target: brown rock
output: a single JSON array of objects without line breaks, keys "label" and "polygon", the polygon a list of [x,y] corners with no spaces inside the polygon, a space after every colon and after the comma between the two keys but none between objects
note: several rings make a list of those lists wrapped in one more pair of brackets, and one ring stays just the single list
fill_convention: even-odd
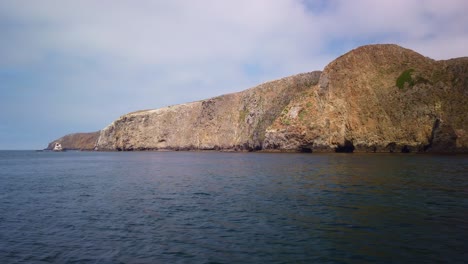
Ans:
[{"label": "brown rock", "polygon": [[53,141],[48,144],[47,150],[52,150],[56,143],[61,143],[63,150],[94,150],[100,133],[98,130],[97,132],[85,133],[76,133],[67,135],[59,139]]},{"label": "brown rock", "polygon": [[[350,152],[468,152],[468,57],[437,61],[393,44],[363,46],[344,54],[325,67],[324,71],[301,74],[262,84],[242,92],[225,95],[201,101],[126,114],[115,121],[100,132],[96,145],[98,150],[158,150],[162,149],[181,150],[199,149],[204,150],[251,150],[316,152],[325,151]],[[86,148],[94,148],[93,136]],[[75,147],[83,148],[84,143],[76,143]],[[68,149],[71,145],[61,142]],[[77,142],[80,137],[73,137]]]},{"label": "brown rock", "polygon": [[320,72],[312,72],[297,75],[266,83],[242,92],[225,95],[205,100],[153,110],[142,111],[126,114],[102,130],[97,145],[99,150],[158,150],[162,149],[181,150],[197,149],[202,150],[258,150],[262,149],[266,128],[271,125],[291,99],[304,92],[317,83]]},{"label": "brown rock", "polygon": [[[466,119],[468,111],[468,57],[446,61],[435,61],[410,50],[394,45],[371,45],[361,47],[345,54],[328,65],[324,70],[317,85],[308,91],[308,96],[294,98],[286,108],[283,116],[279,118],[267,129],[264,147],[275,149],[293,149],[300,150],[305,147],[311,151],[340,151],[382,152],[445,151],[464,151],[468,149],[467,140],[468,123]],[[397,87],[397,80],[406,71],[410,72],[410,79],[403,83],[402,88]],[[298,109],[302,109],[298,115],[290,115]],[[444,120],[440,125],[434,125],[436,120]]]}]

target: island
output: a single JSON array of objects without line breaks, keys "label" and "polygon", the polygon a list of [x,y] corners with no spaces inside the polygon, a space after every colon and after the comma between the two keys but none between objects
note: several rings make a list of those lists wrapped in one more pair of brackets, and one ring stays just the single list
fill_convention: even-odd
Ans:
[{"label": "island", "polygon": [[109,151],[184,150],[257,151],[312,152],[468,152],[468,57],[437,61],[405,48],[392,44],[376,44],[359,47],[339,57],[327,65],[323,70],[303,73],[264,83],[243,91],[199,101],[125,114],[98,132],[72,134],[50,142],[48,149],[58,142],[66,149]]}]

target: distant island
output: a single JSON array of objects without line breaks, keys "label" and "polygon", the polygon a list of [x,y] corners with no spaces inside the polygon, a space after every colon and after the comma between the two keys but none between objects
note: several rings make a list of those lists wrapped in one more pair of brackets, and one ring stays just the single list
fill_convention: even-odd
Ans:
[{"label": "distant island", "polygon": [[241,92],[224,95],[200,101],[151,110],[133,112],[122,116],[100,131],[89,133],[79,133],[67,135],[50,143],[47,149],[52,149],[55,143],[60,143],[64,149],[111,151],[175,150],[269,151],[296,152],[468,152],[468,57],[437,61],[400,46],[391,44],[378,44],[359,47],[341,56],[326,66],[324,70],[300,74],[265,83]]}]

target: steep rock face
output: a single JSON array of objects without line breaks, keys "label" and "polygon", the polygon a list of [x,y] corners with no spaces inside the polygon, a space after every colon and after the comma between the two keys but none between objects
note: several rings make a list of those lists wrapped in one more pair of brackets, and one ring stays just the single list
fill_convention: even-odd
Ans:
[{"label": "steep rock face", "polygon": [[[121,117],[100,132],[96,145],[99,150],[215,149],[236,150],[278,150],[282,151],[395,152],[468,152],[468,64],[467,57],[441,61],[436,61],[396,45],[368,45],[350,51],[329,64],[323,71],[297,75],[266,83],[242,92],[225,95],[201,101],[152,110],[130,113]],[[85,148],[80,137],[74,137],[81,142],[74,145],[58,140],[66,148],[91,149],[95,146],[90,143]]]},{"label": "steep rock face", "polygon": [[468,123],[467,119],[468,107],[468,58],[462,58],[445,61],[435,61],[410,50],[394,45],[370,45],[358,48],[345,54],[329,64],[322,73],[318,84],[300,96],[296,96],[267,130],[265,136],[264,149],[309,151],[340,151],[345,152],[360,151],[383,152],[440,151],[468,151]]},{"label": "steep rock face", "polygon": [[47,150],[53,150],[55,143],[60,143],[63,149],[68,150],[94,150],[95,147],[100,134],[98,130],[97,132],[85,133],[78,133],[70,134],[58,139],[53,141],[48,144]]},{"label": "steep rock face", "polygon": [[194,149],[257,150],[262,149],[266,129],[269,127],[293,98],[305,92],[318,82],[320,72],[312,72],[297,75],[266,83],[242,92],[224,95],[205,100],[153,110],[140,111],[124,115],[102,130],[97,145],[98,150],[146,150],[169,149],[183,150]]}]

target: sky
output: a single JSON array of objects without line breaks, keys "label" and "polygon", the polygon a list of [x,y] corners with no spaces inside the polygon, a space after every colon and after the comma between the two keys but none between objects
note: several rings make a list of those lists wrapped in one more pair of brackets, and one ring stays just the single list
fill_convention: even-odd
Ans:
[{"label": "sky", "polygon": [[361,45],[380,43],[394,43],[413,50],[434,59],[445,59],[468,56],[468,0],[224,0],[138,0],[82,0],[78,1],[66,0],[0,0],[0,149],[44,149],[50,141],[69,133],[99,131],[123,114],[137,110],[157,108],[204,99],[228,93],[241,91],[259,84],[298,73],[321,70],[335,58]]}]

